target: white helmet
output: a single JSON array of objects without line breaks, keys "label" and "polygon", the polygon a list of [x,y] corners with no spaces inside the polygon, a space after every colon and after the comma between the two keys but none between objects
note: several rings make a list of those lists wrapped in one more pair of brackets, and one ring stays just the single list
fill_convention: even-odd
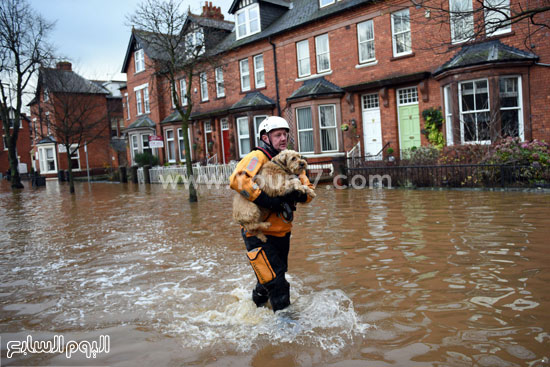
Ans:
[{"label": "white helmet", "polygon": [[283,118],[278,116],[269,116],[259,124],[259,132],[261,137],[264,133],[266,134],[273,130],[278,129],[284,128],[288,131],[290,130],[288,122]]}]

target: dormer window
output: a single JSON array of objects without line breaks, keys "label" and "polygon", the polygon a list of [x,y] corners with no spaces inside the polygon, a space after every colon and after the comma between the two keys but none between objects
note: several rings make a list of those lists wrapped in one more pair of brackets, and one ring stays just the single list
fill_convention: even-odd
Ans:
[{"label": "dormer window", "polygon": [[197,56],[204,54],[204,32],[202,28],[198,28],[186,35],[187,50],[192,51],[192,55]]},{"label": "dormer window", "polygon": [[335,0],[319,0],[320,4],[320,6],[321,8],[335,3],[337,1]]},{"label": "dormer window", "polygon": [[253,4],[240,10],[235,14],[236,22],[236,38],[239,39],[249,36],[256,33],[260,32],[260,27],[259,4]]},{"label": "dormer window", "polygon": [[140,50],[136,50],[134,54],[135,68],[135,73],[138,73],[145,70],[144,54],[143,49],[138,49]]}]

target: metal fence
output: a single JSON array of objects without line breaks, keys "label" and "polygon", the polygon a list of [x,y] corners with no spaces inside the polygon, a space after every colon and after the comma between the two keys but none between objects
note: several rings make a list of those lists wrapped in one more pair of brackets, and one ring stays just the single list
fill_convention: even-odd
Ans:
[{"label": "metal fence", "polygon": [[488,164],[467,164],[465,165],[405,166],[352,166],[346,167],[346,175],[349,182],[355,176],[362,176],[366,182],[372,182],[373,177],[384,177],[385,182],[389,181],[392,187],[516,187],[550,187],[550,168],[537,166],[492,165]]},{"label": "metal fence", "polygon": [[[193,165],[193,174],[195,178],[195,183],[200,184],[205,184],[214,182],[228,182],[230,176],[237,164],[237,162],[231,162],[227,164],[218,164],[202,166],[198,165]],[[151,183],[158,184],[168,181],[182,183],[187,177],[187,170],[186,166],[159,166],[155,167],[152,167],[149,171]],[[145,183],[143,168],[138,168],[138,183]]]}]

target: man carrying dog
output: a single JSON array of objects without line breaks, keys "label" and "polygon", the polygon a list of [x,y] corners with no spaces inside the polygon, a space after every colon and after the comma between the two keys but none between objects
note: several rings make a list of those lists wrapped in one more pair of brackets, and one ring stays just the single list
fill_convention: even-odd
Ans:
[{"label": "man carrying dog", "polygon": [[[289,250],[293,216],[296,203],[304,203],[313,200],[308,195],[295,191],[281,197],[270,197],[262,191],[253,179],[263,165],[287,147],[288,142],[289,126],[286,120],[277,116],[270,116],[259,125],[260,141],[259,146],[255,148],[240,161],[230,178],[230,187],[259,206],[269,210],[266,221],[272,224],[264,233],[268,240],[264,243],[258,237],[252,236],[241,228],[241,232],[248,252],[261,247],[265,256],[265,266],[273,275],[273,279],[267,282],[258,281],[252,292],[252,298],[255,303],[259,307],[270,301],[273,311],[283,309],[290,305],[290,287],[284,275],[287,271]],[[304,172],[299,177],[301,183],[313,189],[312,185]],[[259,279],[257,267],[252,263]]]}]

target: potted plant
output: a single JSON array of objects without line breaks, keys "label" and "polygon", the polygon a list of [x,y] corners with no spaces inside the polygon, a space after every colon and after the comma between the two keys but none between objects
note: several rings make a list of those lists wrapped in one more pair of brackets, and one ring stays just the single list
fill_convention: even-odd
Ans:
[{"label": "potted plant", "polygon": [[392,147],[390,147],[386,150],[387,156],[387,161],[392,164],[395,160],[395,157],[393,156],[394,150]]}]

